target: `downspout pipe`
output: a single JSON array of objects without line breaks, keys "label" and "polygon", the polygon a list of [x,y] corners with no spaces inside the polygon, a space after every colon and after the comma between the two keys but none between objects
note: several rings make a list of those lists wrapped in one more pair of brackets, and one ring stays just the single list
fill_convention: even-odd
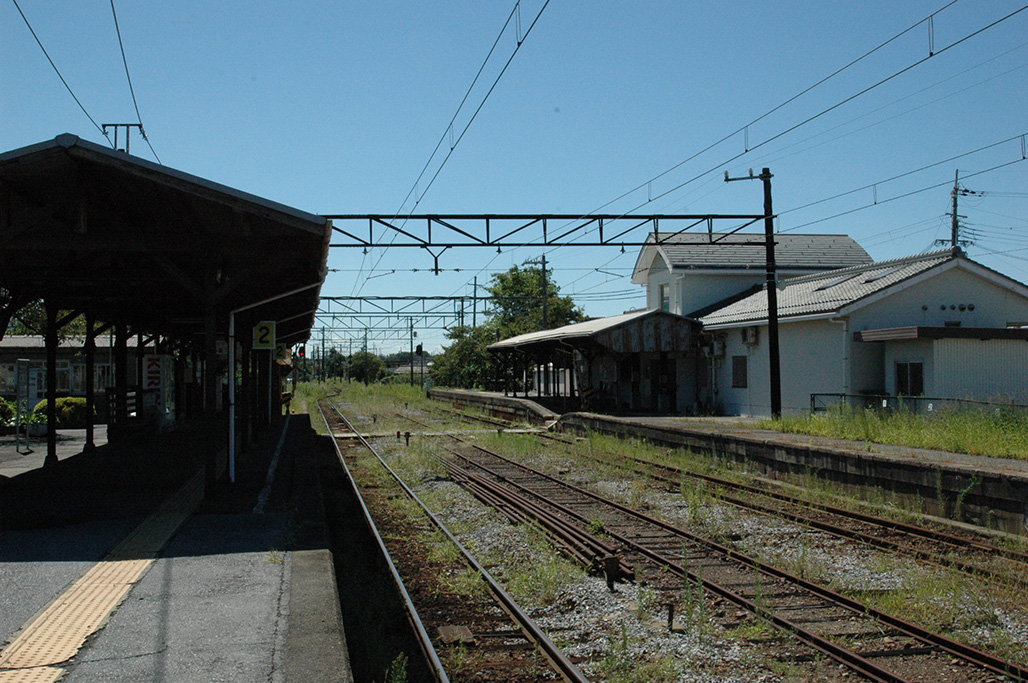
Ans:
[{"label": "downspout pipe", "polygon": [[829,322],[842,325],[842,350],[843,372],[842,393],[845,396],[850,394],[850,347],[849,320],[847,316],[840,318],[830,318]]},{"label": "downspout pipe", "polygon": [[[319,280],[318,282],[291,290],[275,296],[231,310],[229,314],[228,335],[228,367],[229,377],[228,388],[229,420],[228,431],[229,475],[230,483],[234,484],[236,480],[235,474],[236,452],[235,444],[236,402],[236,385],[235,372],[236,364],[235,341],[235,314],[248,310],[321,286],[323,281]],[[270,384],[271,378],[269,373],[268,380]]]}]

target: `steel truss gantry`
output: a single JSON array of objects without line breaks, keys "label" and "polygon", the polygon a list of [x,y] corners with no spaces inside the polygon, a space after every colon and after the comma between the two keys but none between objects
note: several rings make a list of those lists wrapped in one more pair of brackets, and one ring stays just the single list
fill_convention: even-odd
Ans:
[{"label": "steel truss gantry", "polygon": [[[675,234],[701,227],[713,238],[714,232],[732,234],[765,218],[765,214],[661,214],[639,215],[596,214],[418,214],[406,216],[335,214],[325,216],[331,219],[335,238],[329,247],[344,248],[423,248],[433,256],[435,272],[439,269],[439,257],[450,248],[484,247],[497,249],[521,247],[643,247],[651,236],[659,242],[662,235]],[[715,223],[728,225],[715,231]]]}]

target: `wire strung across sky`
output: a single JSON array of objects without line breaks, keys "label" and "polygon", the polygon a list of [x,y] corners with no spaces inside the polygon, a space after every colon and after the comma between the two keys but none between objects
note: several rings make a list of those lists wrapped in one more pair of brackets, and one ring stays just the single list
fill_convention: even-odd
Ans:
[{"label": "wire strung across sky", "polygon": [[74,92],[52,59],[24,13],[16,0],[11,0],[14,4],[30,32],[61,81],[78,106],[94,126],[108,141],[112,148],[115,146],[106,132],[89,113]]},{"label": "wire strung across sky", "polygon": [[132,83],[123,41],[115,7],[114,0],[110,0],[111,8],[120,49],[132,102],[136,112],[140,133],[150,149],[158,163],[162,163],[160,159],[149,140],[142,122],[138,104]]},{"label": "wire strung across sky", "polygon": [[[648,204],[672,193],[712,173],[716,172],[752,152],[814,121],[925,63],[933,57],[943,53],[971,39],[1027,10],[1027,4],[953,42],[939,50],[932,51],[927,57],[921,58],[855,93],[756,144],[710,168],[628,210],[625,214],[630,215],[643,208]],[[952,2],[897,36],[907,32],[952,5]],[[739,132],[738,130],[703,150],[706,151],[723,142]],[[647,185],[643,184],[620,196],[623,197]],[[701,152],[700,152],[672,168],[676,168],[686,161],[696,158]],[[883,46],[896,38],[894,37],[879,47]],[[1005,166],[1005,164],[990,170]],[[810,92],[809,88],[803,92]]]},{"label": "wire strung across sky", "polygon": [[[884,199],[880,199],[871,203],[832,215],[813,220],[790,228],[782,232],[789,232],[847,215],[879,205],[887,203],[951,185],[953,181],[944,181]],[[999,164],[983,170],[965,174],[961,179],[971,178],[1024,162],[1026,158],[1017,159]]]},{"label": "wire strung across sky", "polygon": [[[943,53],[1008,20],[1027,9],[1027,4],[937,50],[932,49],[927,57],[920,58],[874,83],[756,144],[751,146],[747,144],[744,150],[673,187],[654,196],[648,196],[647,200],[623,213],[624,217],[630,216],[653,202],[663,198],[723,168],[745,156],[855,100],[923,64],[933,57]],[[748,132],[749,127],[764,119],[846,71],[920,26],[933,21],[935,17],[960,0],[951,0],[940,8],[874,47],[835,71],[768,110],[748,123],[738,128],[651,178],[595,208],[591,213],[595,213],[640,190],[651,187],[653,183],[740,134]],[[582,239],[593,230],[585,230],[575,239]],[[490,266],[495,257],[479,270],[479,275]]]},{"label": "wire strung across sky", "polygon": [[[406,216],[413,214],[420,202],[431,187],[489,98],[548,5],[550,0],[546,0],[525,32],[521,35],[520,0],[518,0],[489,51],[483,63],[437,144],[411,189],[405,197],[394,219],[404,214],[403,208],[413,194],[415,201],[410,211],[406,212]],[[517,37],[514,49],[500,71],[459,134],[453,138],[453,125],[502,37],[507,32],[512,20],[516,20]],[[450,139],[449,149],[437,168],[423,191],[417,196],[418,186],[448,135]],[[361,281],[359,273],[351,293],[358,293],[362,290],[367,280]],[[369,274],[374,272],[390,247],[386,246],[370,269]],[[361,271],[363,271],[364,259],[361,260]],[[398,233],[394,233],[393,240],[397,238]]]}]

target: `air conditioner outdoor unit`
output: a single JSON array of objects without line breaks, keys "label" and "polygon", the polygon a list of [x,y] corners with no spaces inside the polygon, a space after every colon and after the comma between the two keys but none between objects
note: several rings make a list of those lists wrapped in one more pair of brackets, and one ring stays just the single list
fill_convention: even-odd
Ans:
[{"label": "air conditioner outdoor unit", "polygon": [[746,327],[741,330],[742,343],[748,345],[757,345],[759,336],[757,327]]}]

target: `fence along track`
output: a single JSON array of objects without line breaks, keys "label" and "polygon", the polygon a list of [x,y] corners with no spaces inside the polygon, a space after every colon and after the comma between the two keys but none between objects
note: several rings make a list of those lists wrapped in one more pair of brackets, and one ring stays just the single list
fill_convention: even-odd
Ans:
[{"label": "fence along track", "polygon": [[[995,673],[1019,680],[1028,679],[1028,670],[862,604],[816,584],[761,563],[742,554],[645,515],[458,439],[461,443],[476,450],[475,455],[459,454],[467,463],[514,487],[534,501],[530,507],[549,507],[585,526],[598,517],[604,519],[604,533],[632,551],[761,617],[869,679],[889,682],[994,680]],[[862,642],[860,652],[839,644],[828,636],[841,625],[851,629],[844,634]],[[951,671],[950,660],[967,662],[956,678]],[[522,512],[534,516],[531,508]],[[632,536],[646,538],[637,542]]]},{"label": "fence along track", "polygon": [[[431,522],[459,551],[465,563],[478,573],[501,609],[509,616],[524,637],[538,649],[549,662],[555,673],[567,683],[588,683],[588,679],[563,653],[506,592],[490,574],[427,507],[388,464],[382,458],[362,434],[353,427],[336,405],[330,404],[337,418],[379,462],[402,489],[407,497],[416,503]],[[338,458],[345,469],[371,528],[388,563],[407,606],[409,616],[432,668],[441,683],[448,683],[449,680],[432,641],[397,571],[381,538],[335,439],[333,439]],[[323,409],[318,406],[330,434],[334,432]],[[499,638],[486,637],[487,641],[496,641],[496,647],[503,647]]]}]

